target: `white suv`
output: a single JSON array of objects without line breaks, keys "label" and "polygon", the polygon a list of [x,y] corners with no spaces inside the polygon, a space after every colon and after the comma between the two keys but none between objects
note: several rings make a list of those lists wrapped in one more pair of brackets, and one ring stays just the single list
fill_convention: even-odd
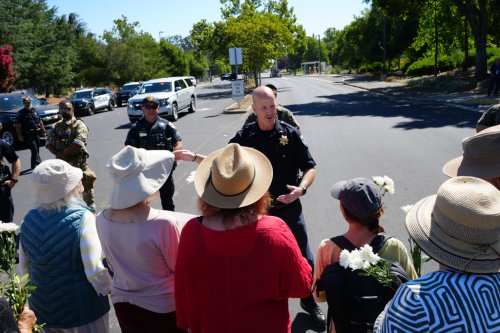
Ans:
[{"label": "white suv", "polygon": [[171,77],[167,78],[156,79],[147,81],[142,84],[137,94],[129,99],[127,105],[127,111],[130,122],[135,122],[143,116],[141,109],[143,99],[148,96],[153,96],[160,100],[160,115],[166,115],[172,121],[176,121],[181,111],[196,112],[196,88],[192,81],[187,77]]}]

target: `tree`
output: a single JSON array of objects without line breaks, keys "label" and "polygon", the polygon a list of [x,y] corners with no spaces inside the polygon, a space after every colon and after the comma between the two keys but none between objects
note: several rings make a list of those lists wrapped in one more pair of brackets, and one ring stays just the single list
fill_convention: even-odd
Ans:
[{"label": "tree", "polygon": [[[478,79],[482,79],[487,77],[487,58],[486,54],[487,34],[486,36],[488,18],[487,11],[486,0],[450,0],[451,3],[455,4],[462,15],[468,20],[474,40],[476,52],[475,63],[475,77]],[[489,2],[493,3],[496,1],[491,1]]]},{"label": "tree", "polygon": [[12,63],[12,56],[11,58],[12,48],[8,43],[4,48],[0,47],[0,92],[9,92],[13,87],[13,82],[15,78],[15,72]]}]

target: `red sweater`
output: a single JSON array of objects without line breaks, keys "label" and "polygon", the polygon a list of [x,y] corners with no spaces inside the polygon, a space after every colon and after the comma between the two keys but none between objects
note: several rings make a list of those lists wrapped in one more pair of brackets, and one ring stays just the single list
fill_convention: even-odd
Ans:
[{"label": "red sweater", "polygon": [[311,268],[301,253],[294,237],[287,225],[279,217],[265,216],[258,221],[249,225],[228,231],[214,231],[203,226],[197,218],[190,220],[183,229],[180,241],[175,276],[175,292],[177,325],[181,328],[190,328],[192,333],[266,333],[291,332],[291,327],[288,306],[288,298],[302,298],[309,295],[312,279]]}]

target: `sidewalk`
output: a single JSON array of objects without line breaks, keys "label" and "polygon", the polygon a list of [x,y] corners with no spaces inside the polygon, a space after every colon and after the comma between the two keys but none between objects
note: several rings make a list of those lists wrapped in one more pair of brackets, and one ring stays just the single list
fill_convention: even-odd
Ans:
[{"label": "sidewalk", "polygon": [[436,103],[448,105],[476,112],[483,112],[492,106],[500,102],[500,97],[486,97],[485,93],[480,93],[475,91],[459,92],[427,91],[424,89],[420,90],[416,87],[411,87],[407,86],[405,81],[392,82],[369,79],[364,78],[362,75],[345,75],[343,84],[366,90],[376,94],[382,94],[389,98],[408,99],[414,102],[425,103]]}]

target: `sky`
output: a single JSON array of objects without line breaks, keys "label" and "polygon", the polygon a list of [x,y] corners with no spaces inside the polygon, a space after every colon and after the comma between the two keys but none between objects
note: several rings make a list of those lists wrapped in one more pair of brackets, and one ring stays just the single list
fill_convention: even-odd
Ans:
[{"label": "sky", "polygon": [[[46,0],[48,7],[57,7],[57,15],[66,15],[72,12],[77,13],[82,21],[86,23],[88,30],[99,36],[106,30],[110,31],[113,26],[113,21],[124,15],[129,22],[139,22],[139,29],[149,33],[156,39],[177,35],[188,36],[193,24],[205,19],[209,22],[221,21],[220,11],[221,5],[219,0],[93,0]],[[330,27],[341,29],[353,21],[354,16],[359,16],[363,10],[369,6],[361,0],[288,0],[289,6],[293,7],[298,23],[303,25],[308,36],[323,34]]]}]

